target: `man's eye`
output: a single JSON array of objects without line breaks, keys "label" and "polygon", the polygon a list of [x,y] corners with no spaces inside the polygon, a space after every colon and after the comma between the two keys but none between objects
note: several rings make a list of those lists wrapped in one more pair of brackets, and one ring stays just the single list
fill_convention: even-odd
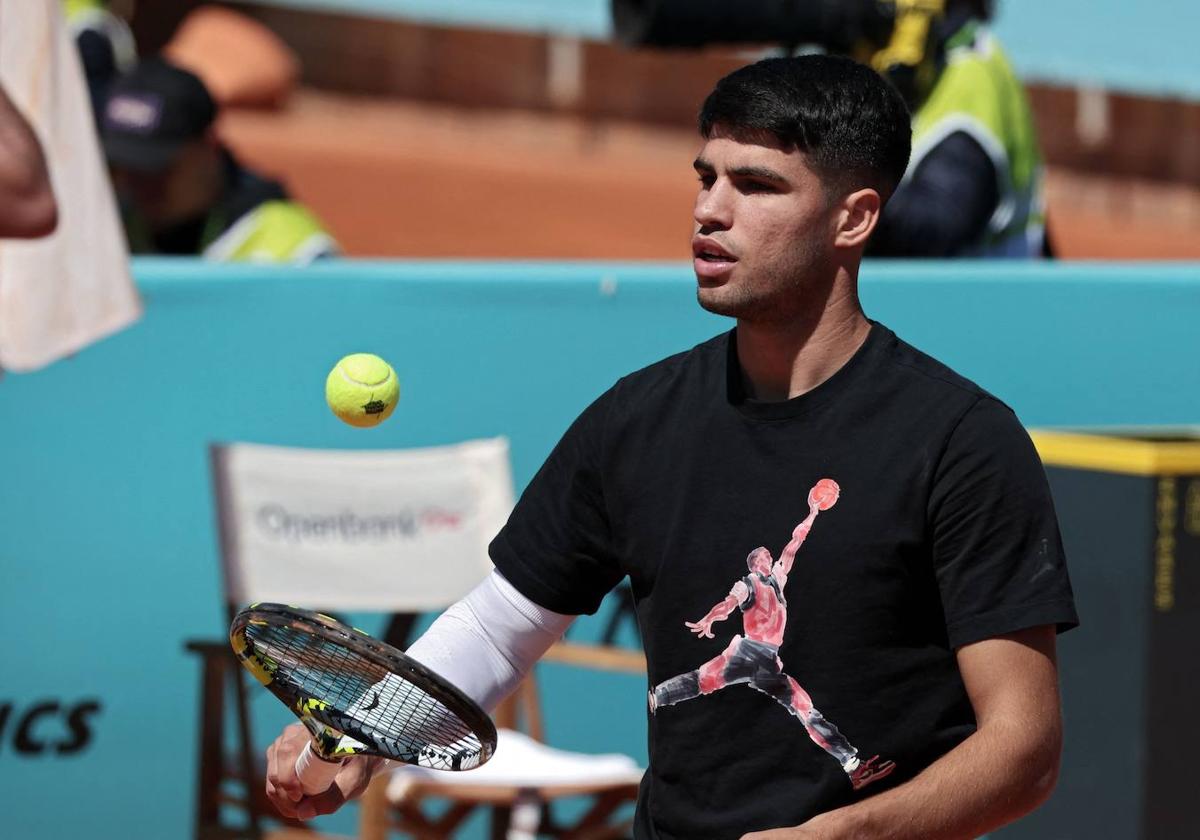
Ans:
[{"label": "man's eye", "polygon": [[714,176],[704,175],[698,176],[698,180],[705,188],[711,187],[715,180]]}]

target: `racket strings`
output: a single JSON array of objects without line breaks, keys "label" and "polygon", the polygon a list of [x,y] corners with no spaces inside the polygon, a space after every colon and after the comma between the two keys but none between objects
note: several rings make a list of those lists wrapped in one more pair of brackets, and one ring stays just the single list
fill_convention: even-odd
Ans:
[{"label": "racket strings", "polygon": [[398,760],[444,769],[459,769],[464,760],[476,756],[482,744],[471,728],[455,713],[421,687],[369,661],[334,641],[279,625],[249,625],[246,633],[258,652],[272,663],[273,690],[287,686],[307,708],[312,717]]},{"label": "racket strings", "polygon": [[373,696],[377,691],[381,718],[386,721],[385,728],[392,731],[402,727],[427,743],[453,743],[472,735],[471,730],[462,720],[429,694],[401,678],[388,674],[383,681],[372,688]]}]

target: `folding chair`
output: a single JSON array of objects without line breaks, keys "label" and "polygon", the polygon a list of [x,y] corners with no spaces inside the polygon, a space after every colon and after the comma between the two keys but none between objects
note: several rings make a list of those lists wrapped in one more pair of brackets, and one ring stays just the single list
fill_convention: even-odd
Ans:
[{"label": "folding chair", "polygon": [[[400,768],[388,778],[376,779],[364,798],[360,840],[385,840],[392,830],[423,840],[446,840],[477,807],[491,809],[491,840],[531,840],[536,837],[550,837],[562,840],[614,840],[631,836],[631,821],[618,813],[622,806],[635,800],[643,770],[625,755],[596,756],[557,750],[542,743],[544,734],[535,676],[531,674],[493,716],[500,731],[497,752],[489,764],[469,773],[449,774],[417,768]],[[542,660],[580,667],[645,674],[645,660],[642,652],[566,641],[554,645]],[[570,823],[556,819],[552,804],[569,797],[586,797],[590,800],[583,813]],[[427,801],[443,801],[449,804],[435,819],[423,806]]]},{"label": "folding chair", "polygon": [[[334,612],[393,613],[384,639],[404,648],[416,615],[442,609],[460,598],[491,570],[486,547],[511,510],[513,493],[507,441],[499,438],[433,448],[377,451],[318,450],[237,443],[214,445],[211,450],[226,604],[230,620],[238,608],[255,601],[276,601]],[[265,818],[288,825],[288,837],[306,827],[278,816],[262,794],[263,768],[252,735],[245,676],[224,642],[189,642],[187,647],[202,656],[200,743],[195,837],[200,840],[264,837]],[[529,812],[530,792],[523,787],[491,792],[484,799],[438,786],[414,787],[390,808],[382,777],[365,799],[361,819],[363,837],[374,836],[389,825],[421,838],[448,837],[462,819],[431,821],[420,808],[425,795],[451,800],[450,812],[466,815],[479,806],[492,807],[494,833],[504,836],[514,804],[520,816]],[[498,725],[514,723],[518,704],[534,734],[540,734],[534,687],[530,681],[517,692],[523,703],[512,702],[497,713]],[[631,766],[618,783],[595,788],[596,800],[613,800],[603,817],[636,794],[637,768]],[[230,758],[224,754],[225,699],[230,693],[235,700],[237,749]],[[223,819],[232,810],[241,810],[244,823],[233,827]],[[539,793],[538,806],[555,796],[548,789]]]},{"label": "folding chair", "polygon": [[[278,601],[334,612],[394,613],[384,638],[404,648],[415,615],[441,609],[464,595],[490,571],[486,545],[506,519],[513,500],[507,441],[499,438],[432,448],[378,451],[305,449],[237,443],[210,447],[227,617],[253,601]],[[202,667],[195,833],[197,840],[264,837],[264,818],[303,830],[303,824],[281,819],[264,798],[260,752],[252,737],[246,677],[224,639],[187,642],[187,649],[200,655]],[[233,698],[236,750],[226,756],[226,699]]]}]

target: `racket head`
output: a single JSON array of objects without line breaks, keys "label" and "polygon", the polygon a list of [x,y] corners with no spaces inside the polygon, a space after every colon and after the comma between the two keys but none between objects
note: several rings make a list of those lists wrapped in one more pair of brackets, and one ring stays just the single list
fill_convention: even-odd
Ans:
[{"label": "racket head", "polygon": [[486,713],[467,695],[426,667],[391,646],[323,614],[281,604],[259,603],[240,611],[230,627],[230,643],[243,666],[295,714],[313,734],[313,749],[324,758],[335,759],[357,754],[378,756],[404,763],[444,770],[469,770],[488,761],[496,749],[496,728]]}]

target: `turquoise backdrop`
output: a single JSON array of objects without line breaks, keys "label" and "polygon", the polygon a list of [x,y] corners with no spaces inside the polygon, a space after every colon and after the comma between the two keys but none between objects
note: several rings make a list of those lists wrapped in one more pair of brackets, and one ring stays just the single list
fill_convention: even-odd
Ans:
[{"label": "turquoise backdrop", "polygon": [[[523,486],[576,413],[617,377],[731,326],[695,306],[692,274],[685,265],[329,262],[303,271],[160,260],[134,262],[147,313],[137,325],[39,372],[0,379],[0,723],[0,835],[7,837],[182,840],[190,834],[198,670],[181,646],[186,638],[219,636],[224,628],[206,448],[210,442],[238,440],[315,447],[377,448],[428,445],[497,434],[511,438],[517,486]],[[871,315],[1007,400],[1029,426],[1200,424],[1200,265],[870,263],[864,268],[863,299]],[[644,681],[638,677],[588,674],[546,666],[547,725],[554,744],[589,751],[623,750],[644,760]],[[379,429],[355,430],[336,421],[322,402],[324,374],[340,355],[363,350],[382,354],[397,368],[404,392],[395,416]],[[89,740],[73,747],[68,711],[86,701],[100,706],[82,717]],[[288,715],[269,701],[257,711],[263,741]],[[17,750],[19,724],[35,706],[51,703],[24,731],[24,752]],[[584,639],[597,632],[594,618],[574,632]]]}]

